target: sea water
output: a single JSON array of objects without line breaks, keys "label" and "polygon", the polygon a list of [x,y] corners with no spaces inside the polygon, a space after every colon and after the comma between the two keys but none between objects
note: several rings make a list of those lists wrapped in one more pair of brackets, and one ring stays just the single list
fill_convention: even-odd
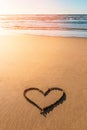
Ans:
[{"label": "sea water", "polygon": [[25,15],[0,15],[0,34],[10,34],[17,33],[28,34],[41,35],[54,36],[58,36],[75,37],[87,37],[87,15],[85,14],[60,14],[41,15],[42,14],[34,15],[27,14]]}]

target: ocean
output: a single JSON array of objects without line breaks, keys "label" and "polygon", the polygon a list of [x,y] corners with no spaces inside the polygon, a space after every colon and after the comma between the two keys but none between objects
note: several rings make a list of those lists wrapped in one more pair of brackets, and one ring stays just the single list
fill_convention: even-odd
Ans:
[{"label": "ocean", "polygon": [[41,15],[42,14],[34,15],[27,14],[25,15],[0,15],[0,35],[7,34],[11,34],[15,33],[22,34],[31,34],[38,35],[53,36],[57,36],[74,37],[87,37],[87,14],[60,14]]}]

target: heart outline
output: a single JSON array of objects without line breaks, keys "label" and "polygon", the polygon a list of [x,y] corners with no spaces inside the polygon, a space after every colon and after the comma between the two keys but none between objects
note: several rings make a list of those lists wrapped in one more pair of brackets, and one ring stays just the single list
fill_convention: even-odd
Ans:
[{"label": "heart outline", "polygon": [[[66,101],[66,94],[64,90],[60,88],[56,87],[52,87],[54,88],[50,88],[45,92],[44,92],[38,88],[31,88],[25,89],[23,94],[26,100],[30,103],[36,107],[40,110],[40,114],[41,114],[46,117],[46,114],[53,110],[55,107],[63,103],[64,101],[65,99]],[[48,107],[41,108],[38,104],[33,101],[28,97],[26,95],[27,92],[32,91],[34,91],[32,90],[40,92],[43,96],[47,96],[51,91],[57,91],[57,90],[62,92],[62,96],[52,104],[47,106]]]}]

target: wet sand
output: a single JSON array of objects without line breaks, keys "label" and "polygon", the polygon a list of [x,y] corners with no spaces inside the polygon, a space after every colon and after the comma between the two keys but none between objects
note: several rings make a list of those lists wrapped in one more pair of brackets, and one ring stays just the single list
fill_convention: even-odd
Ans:
[{"label": "wet sand", "polygon": [[[25,35],[14,35],[12,36],[0,36],[0,130],[86,130],[87,128],[87,39],[83,38],[72,38],[50,37],[41,36]],[[57,87],[61,88],[65,91],[66,95],[66,100],[61,104],[56,107],[45,116],[41,115],[39,109],[38,109],[27,101],[23,95],[24,90],[29,88],[33,88],[33,87],[41,90],[45,92],[49,89],[47,88]],[[46,106],[52,104],[56,99],[61,97],[61,92],[57,92],[55,91],[51,93],[46,97],[37,92],[32,91],[30,95],[28,94],[27,96],[36,102],[41,106]]]}]

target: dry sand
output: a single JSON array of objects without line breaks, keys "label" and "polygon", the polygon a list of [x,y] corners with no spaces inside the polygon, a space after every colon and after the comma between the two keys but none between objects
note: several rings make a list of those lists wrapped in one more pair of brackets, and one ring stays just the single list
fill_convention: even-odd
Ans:
[{"label": "dry sand", "polygon": [[[40,36],[18,35],[12,36],[0,36],[0,130],[87,130],[87,39],[81,38],[64,38],[50,37]],[[31,104],[27,102],[23,95],[25,88],[36,87],[44,91],[45,91],[49,88],[54,87],[59,87],[65,90],[66,94],[66,101],[63,102],[63,104],[58,106],[45,117],[41,115],[39,110]],[[55,92],[48,95],[48,99],[46,99],[38,93],[32,92],[32,98],[38,101],[40,105],[44,105],[44,101],[48,104],[55,100]],[[58,93],[59,98],[62,93]],[[29,92],[28,95],[29,97]]]}]

